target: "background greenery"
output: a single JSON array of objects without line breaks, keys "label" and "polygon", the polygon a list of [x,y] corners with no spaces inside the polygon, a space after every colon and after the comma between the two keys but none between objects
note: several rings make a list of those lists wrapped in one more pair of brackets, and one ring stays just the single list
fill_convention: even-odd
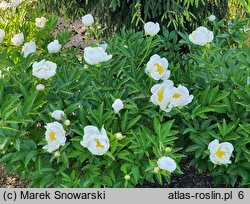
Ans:
[{"label": "background greenery", "polygon": [[78,18],[87,13],[95,14],[100,19],[102,24],[106,26],[110,30],[118,29],[123,27],[130,28],[132,27],[139,28],[143,26],[142,20],[143,22],[150,21],[159,22],[167,27],[171,30],[175,29],[191,31],[198,25],[202,25],[210,13],[214,15],[219,19],[223,19],[224,18],[229,19],[237,13],[240,13],[242,17],[246,15],[246,6],[242,5],[250,3],[244,0],[169,0],[123,0],[125,1],[117,0],[74,0],[70,1],[64,0],[44,0],[46,1],[41,1],[48,12],[56,11],[59,15],[64,13],[70,17]]}]

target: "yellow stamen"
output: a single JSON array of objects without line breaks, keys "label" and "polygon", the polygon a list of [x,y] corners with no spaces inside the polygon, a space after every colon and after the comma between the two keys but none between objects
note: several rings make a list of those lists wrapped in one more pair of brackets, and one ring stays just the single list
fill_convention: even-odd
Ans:
[{"label": "yellow stamen", "polygon": [[164,72],[164,68],[160,65],[158,63],[153,65],[157,67],[157,71],[160,75],[161,74]]},{"label": "yellow stamen", "polygon": [[177,98],[176,99],[180,97],[182,95],[178,93],[174,93],[173,98]]},{"label": "yellow stamen", "polygon": [[50,140],[52,141],[56,140],[56,136],[55,138],[56,133],[52,131],[49,136]]},{"label": "yellow stamen", "polygon": [[158,97],[158,101],[161,102],[162,102],[164,95],[164,89],[161,89],[157,94]]},{"label": "yellow stamen", "polygon": [[216,153],[214,154],[217,156],[221,159],[225,154],[225,152],[220,149],[222,148],[218,148]]},{"label": "yellow stamen", "polygon": [[96,145],[96,147],[104,148],[104,146],[100,143],[99,139],[95,139]]}]

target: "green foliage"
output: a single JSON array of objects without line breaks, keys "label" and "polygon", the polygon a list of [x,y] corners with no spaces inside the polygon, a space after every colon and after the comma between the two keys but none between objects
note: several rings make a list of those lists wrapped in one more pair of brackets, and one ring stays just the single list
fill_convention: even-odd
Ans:
[{"label": "green foliage", "polygon": [[[61,1],[55,0],[45,0],[47,1],[42,1],[47,11],[52,12],[56,11],[60,14],[65,12],[67,16],[78,18],[90,12],[100,19],[103,25],[107,25],[108,31],[125,27],[128,28],[134,27],[135,28],[139,28],[143,27],[143,22],[151,21],[158,22],[167,27],[171,30],[175,29],[182,30],[186,30],[190,31],[196,27],[202,25],[206,20],[210,13],[214,14],[219,19],[227,17],[229,13],[228,2],[227,0],[213,0],[209,1],[199,0],[157,0],[159,1],[151,0],[128,0],[124,1],[116,0],[75,0],[69,1],[65,0]],[[241,3],[238,2],[229,8],[238,8]],[[243,10],[241,6],[241,10]]]},{"label": "green foliage", "polygon": [[[131,187],[143,183],[146,179],[150,182],[170,182],[170,174],[163,170],[156,174],[153,170],[159,157],[164,156],[170,156],[178,164],[183,156],[180,152],[181,148],[176,148],[174,143],[178,134],[174,120],[165,121],[165,113],[161,113],[158,108],[149,102],[151,86],[153,82],[144,72],[143,60],[146,53],[150,54],[164,40],[160,38],[153,39],[144,37],[142,32],[129,31],[123,30],[112,39],[106,40],[109,45],[107,52],[113,54],[113,59],[98,66],[86,65],[84,61],[79,55],[79,48],[63,48],[59,53],[51,54],[47,52],[47,44],[57,38],[63,46],[70,38],[70,34],[66,29],[55,36],[51,35],[55,28],[57,17],[45,15],[47,19],[45,28],[41,29],[35,26],[35,18],[41,17],[39,11],[37,15],[11,15],[15,19],[8,18],[8,12],[4,18],[10,23],[14,30],[10,27],[6,28],[6,38],[0,46],[1,75],[0,82],[0,163],[6,163],[5,171],[18,172],[22,178],[30,178],[30,186],[44,187]],[[67,137],[66,144],[51,154],[41,148],[46,145],[45,136],[45,124],[53,121],[49,114],[56,109],[64,110],[67,119],[71,122],[70,126],[64,126]],[[100,128],[104,125],[110,141],[110,149],[102,156],[94,155],[80,144],[86,125],[94,125]],[[32,76],[32,63],[44,59],[49,60],[57,64],[57,74],[48,80],[42,80]],[[10,37],[21,31],[25,32],[25,42],[36,41],[37,52],[24,58],[21,53],[21,47],[16,47],[11,44]],[[111,105],[117,97],[124,101],[125,108],[116,115]],[[45,85],[45,91],[36,91],[36,85],[41,83]],[[119,131],[124,136],[121,140],[114,137]],[[165,147],[172,147],[172,152],[165,152]],[[12,14],[18,12],[16,9],[7,11]],[[180,174],[181,170],[178,166],[175,173]],[[130,179],[126,180],[124,175],[130,175]],[[4,28],[5,24],[1,22],[0,27]],[[23,4],[18,10],[25,9]],[[19,19],[24,17],[25,21]]]},{"label": "green foliage", "polygon": [[[177,162],[177,169],[172,173],[181,174],[180,160],[187,155],[192,159],[191,164],[195,165],[199,171],[208,171],[217,184],[224,183],[234,186],[249,187],[250,138],[250,114],[250,63],[249,59],[250,51],[248,44],[249,30],[245,29],[250,19],[237,18],[229,24],[223,20],[210,23],[206,25],[215,35],[213,42],[202,47],[191,44],[187,33],[169,30],[162,26],[162,36],[147,37],[141,32],[123,29],[112,38],[105,40],[108,45],[107,52],[113,55],[112,59],[97,66],[87,65],[79,48],[62,48],[59,53],[49,54],[46,46],[56,38],[63,46],[71,39],[71,33],[66,29],[53,36],[58,17],[42,14],[40,9],[32,12],[32,5],[23,4],[17,8],[10,8],[5,12],[1,12],[0,28],[5,30],[6,36],[0,48],[0,163],[6,163],[5,170],[19,173],[21,177],[31,179],[30,186],[43,187],[132,187],[141,184],[145,181],[158,183],[171,182],[171,174],[164,170],[155,171],[158,159],[163,156],[169,156]],[[188,106],[175,108],[170,112],[164,112],[150,102],[151,88],[155,83],[144,71],[146,64],[153,54],[157,54],[168,59],[171,73],[170,79],[179,84],[187,86],[194,99]],[[51,112],[57,109],[64,110],[67,119],[72,123],[68,126],[63,125],[66,132],[66,144],[53,153],[49,153],[42,148],[46,145],[44,125],[55,120],[51,118]],[[107,132],[110,143],[110,149],[102,156],[94,155],[80,144],[86,125],[93,125],[99,128],[104,127]],[[209,158],[208,144],[215,139],[233,144],[234,150],[231,159],[232,163],[227,165],[214,165]],[[57,64],[57,74],[48,80],[41,80],[32,75],[32,64],[43,59],[49,60]],[[37,51],[26,58],[21,54],[21,47],[12,46],[10,39],[18,32],[24,32],[25,42],[36,41]],[[118,97],[124,102],[124,108],[117,115],[111,105]],[[35,26],[35,18],[45,16],[47,20],[45,28],[41,29]],[[41,83],[45,85],[45,91],[36,91],[36,85]],[[115,133],[122,133],[123,138],[117,138]]]},{"label": "green foliage", "polygon": [[[212,44],[199,48],[193,45],[185,38],[181,42],[189,46],[190,52],[189,57],[183,62],[187,67],[181,74],[180,80],[190,81],[188,85],[196,88],[193,93],[196,97],[192,109],[189,113],[184,113],[188,121],[182,120],[186,127],[183,130],[184,137],[189,137],[191,142],[183,138],[182,145],[188,145],[186,151],[194,154],[194,158],[191,162],[201,171],[210,170],[212,176],[217,184],[224,183],[243,186],[249,186],[249,144],[250,140],[249,135],[249,122],[250,114],[249,110],[250,96],[249,77],[250,71],[249,67],[250,63],[247,56],[249,56],[249,46],[245,44],[249,36],[249,31],[243,31],[249,20],[237,18],[232,23],[222,28],[217,24],[213,25],[219,30],[220,28],[222,33],[218,33]],[[215,166],[210,162],[208,162],[209,158],[208,143],[217,138],[221,142],[228,142],[232,143],[235,149],[233,153],[232,164],[227,165]]]}]

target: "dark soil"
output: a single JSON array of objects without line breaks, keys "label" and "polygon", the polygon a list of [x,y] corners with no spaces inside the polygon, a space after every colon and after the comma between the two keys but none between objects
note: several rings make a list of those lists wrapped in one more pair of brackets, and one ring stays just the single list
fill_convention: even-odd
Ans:
[{"label": "dark soil", "polygon": [[149,183],[145,183],[137,187],[141,188],[226,188],[227,186],[222,184],[218,186],[215,186],[211,177],[209,177],[207,172],[203,173],[199,173],[194,167],[189,165],[190,161],[189,159],[183,159],[181,163],[180,164],[181,169],[184,173],[180,175],[172,175],[171,178],[171,184],[165,183],[162,185]]},{"label": "dark soil", "polygon": [[27,187],[27,186],[29,182],[28,180],[20,181],[19,176],[16,174],[11,173],[5,174],[4,171],[4,165],[0,165],[0,188],[23,188]]}]

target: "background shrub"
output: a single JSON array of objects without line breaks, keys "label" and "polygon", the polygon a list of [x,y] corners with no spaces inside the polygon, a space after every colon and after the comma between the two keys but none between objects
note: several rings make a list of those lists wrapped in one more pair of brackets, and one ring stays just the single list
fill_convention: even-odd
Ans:
[{"label": "background shrub", "polygon": [[171,30],[175,29],[182,30],[186,30],[190,31],[199,25],[202,25],[210,13],[215,15],[219,19],[230,18],[229,5],[233,15],[237,10],[237,14],[241,12],[243,17],[245,14],[245,10],[242,5],[242,1],[238,0],[237,1],[225,0],[212,0],[208,1],[198,0],[157,0],[159,1],[151,0],[127,0],[123,1],[117,0],[75,0],[69,1],[45,0],[47,1],[42,1],[47,11],[57,11],[59,14],[66,13],[68,16],[78,18],[87,13],[93,13],[101,19],[102,24],[107,26],[109,30],[112,30],[123,27],[129,28],[134,27],[140,28],[143,24],[141,21],[147,22],[148,21],[160,22]]}]

